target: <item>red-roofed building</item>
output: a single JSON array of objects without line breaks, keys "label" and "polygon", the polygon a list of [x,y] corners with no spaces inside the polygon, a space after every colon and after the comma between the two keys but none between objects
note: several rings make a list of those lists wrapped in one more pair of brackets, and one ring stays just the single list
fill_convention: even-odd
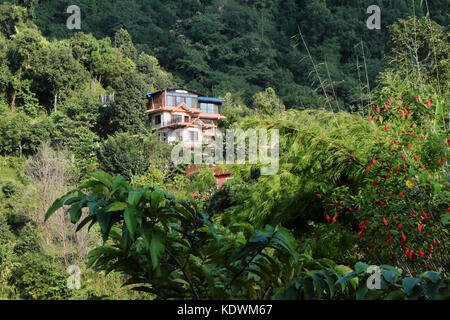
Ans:
[{"label": "red-roofed building", "polygon": [[[217,187],[218,191],[222,187],[223,183],[229,179],[232,179],[232,175],[231,171],[222,171],[224,170],[218,168],[214,171],[214,175],[216,179],[217,183]],[[200,169],[197,166],[191,167],[188,165],[186,168],[186,176],[188,176],[198,170]],[[211,164],[209,164],[210,169],[215,167],[215,166]]]}]

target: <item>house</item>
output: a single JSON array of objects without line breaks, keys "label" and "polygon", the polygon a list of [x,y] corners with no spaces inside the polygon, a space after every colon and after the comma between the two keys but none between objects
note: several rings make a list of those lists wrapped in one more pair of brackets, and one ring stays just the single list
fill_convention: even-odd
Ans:
[{"label": "house", "polygon": [[202,95],[193,91],[179,88],[177,89],[169,89],[147,94],[147,112],[148,116],[147,121],[148,125],[153,124],[152,130],[156,131],[161,140],[170,143],[176,143],[182,141],[190,145],[209,143],[214,137],[216,128],[218,121],[225,118],[221,115],[222,103],[225,101],[215,98],[202,96]]}]

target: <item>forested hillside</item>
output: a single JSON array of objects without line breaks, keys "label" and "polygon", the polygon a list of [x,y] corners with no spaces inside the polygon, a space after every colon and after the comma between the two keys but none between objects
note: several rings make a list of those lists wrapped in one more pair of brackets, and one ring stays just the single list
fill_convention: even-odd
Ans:
[{"label": "forested hillside", "polygon": [[[410,0],[385,1],[353,0],[332,1],[316,0],[308,1],[278,0],[238,1],[165,0],[139,1],[80,0],[76,3],[82,10],[82,31],[100,38],[107,36],[112,37],[121,27],[128,31],[139,49],[157,58],[162,66],[178,78],[187,87],[207,94],[222,95],[229,91],[239,93],[245,103],[251,103],[253,95],[269,86],[273,87],[288,107],[316,107],[324,105],[318,79],[303,44],[293,39],[301,29],[329,94],[333,95],[334,88],[341,108],[354,104],[360,99],[360,79],[365,79],[364,56],[370,85],[374,86],[376,75],[387,66],[382,54],[389,46],[388,26],[398,19],[413,15],[422,16],[426,13],[426,6],[415,0],[415,7]],[[51,38],[67,38],[73,32],[64,27],[67,17],[66,8],[74,3],[67,0],[49,0],[45,1],[24,1],[34,5],[34,20],[44,35]],[[442,26],[449,26],[448,1],[441,0],[430,3],[430,17]],[[379,5],[382,11],[382,30],[368,30],[366,26],[367,15],[366,8],[374,4]]]},{"label": "forested hillside", "polygon": [[[66,25],[68,1],[9,0],[0,4],[0,299],[450,299],[449,225],[450,221],[450,100],[450,70],[447,1],[195,1],[77,1],[82,13],[82,30],[68,30]],[[172,87],[184,87],[224,99],[222,129],[276,129],[279,133],[279,170],[272,175],[261,175],[262,164],[218,165],[220,169],[232,171],[233,177],[218,191],[213,169],[204,166],[188,177],[185,166],[171,163],[172,146],[160,141],[146,120],[146,93]],[[366,29],[366,7],[377,2],[382,9],[382,30]],[[381,289],[370,291],[366,285],[368,265],[381,266]],[[80,287],[75,290],[67,286],[68,266],[80,267]],[[113,101],[100,103],[99,95],[114,95]]]}]

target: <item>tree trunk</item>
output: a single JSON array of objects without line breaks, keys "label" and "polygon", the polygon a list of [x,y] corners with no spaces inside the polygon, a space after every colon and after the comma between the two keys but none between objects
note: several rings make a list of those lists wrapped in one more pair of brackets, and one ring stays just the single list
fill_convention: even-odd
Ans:
[{"label": "tree trunk", "polygon": [[54,111],[56,114],[57,110],[57,98],[58,98],[57,94],[54,94]]}]

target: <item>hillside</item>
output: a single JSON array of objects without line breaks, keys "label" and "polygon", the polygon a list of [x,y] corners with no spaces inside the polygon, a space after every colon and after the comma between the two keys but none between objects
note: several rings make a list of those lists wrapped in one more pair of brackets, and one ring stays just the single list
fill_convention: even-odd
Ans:
[{"label": "hillside", "polygon": [[[389,48],[389,27],[398,19],[413,15],[423,16],[427,9],[416,0],[415,8],[409,0],[385,1],[351,0],[325,1],[321,0],[305,1],[282,0],[234,1],[167,0],[135,1],[79,0],[78,4],[82,11],[82,31],[100,38],[107,36],[112,37],[121,28],[126,29],[132,36],[137,48],[157,58],[162,66],[178,78],[180,84],[206,94],[223,95],[228,91],[240,93],[245,103],[249,104],[254,94],[268,87],[273,87],[288,107],[317,107],[323,104],[322,94],[310,60],[303,44],[293,39],[301,28],[329,95],[334,90],[342,107],[354,104],[360,99],[360,83],[365,76],[364,59],[361,47],[356,47],[362,40],[365,50],[364,54],[370,85],[374,87],[377,74],[385,69],[384,51]],[[72,2],[65,0],[49,0],[45,1],[33,1],[34,19],[45,37],[63,39],[73,33],[65,27],[66,9]],[[449,25],[447,0],[430,1],[430,18],[443,26]],[[366,26],[367,15],[366,8],[374,4],[379,5],[382,11],[382,30],[368,30]]]}]

